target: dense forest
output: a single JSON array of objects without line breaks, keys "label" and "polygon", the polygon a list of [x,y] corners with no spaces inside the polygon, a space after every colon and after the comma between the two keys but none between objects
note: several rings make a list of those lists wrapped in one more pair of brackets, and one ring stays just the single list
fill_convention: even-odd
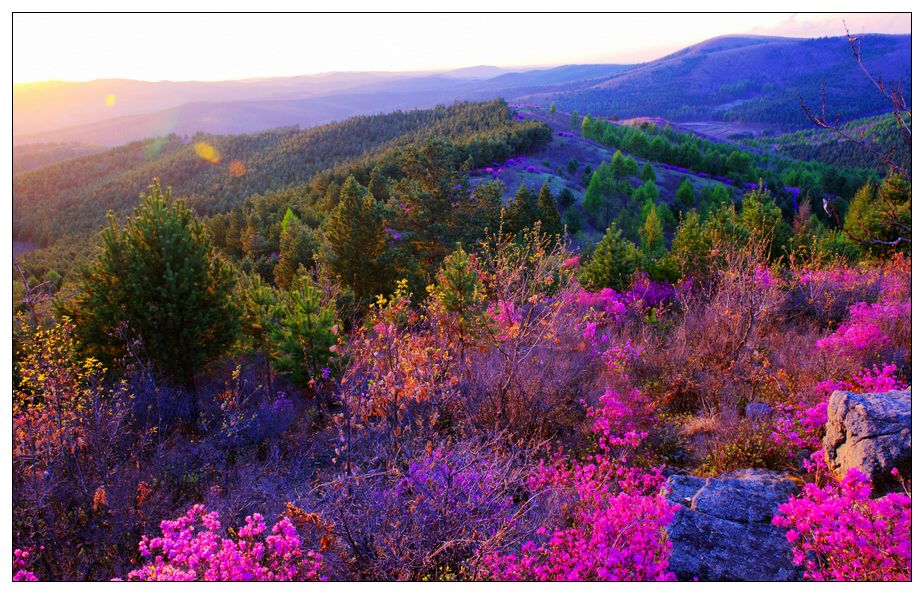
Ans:
[{"label": "dense forest", "polygon": [[[654,121],[622,123],[595,116],[594,93],[539,105],[492,100],[355,118],[310,129],[286,128],[251,134],[160,137],[50,163],[14,176],[14,239],[39,245],[13,262],[13,580],[416,580],[420,581],[909,580],[911,575],[911,430],[889,430],[884,463],[853,465],[833,435],[851,398],[881,397],[911,404],[911,178],[817,131],[740,142],[723,142]],[[896,146],[896,159],[911,155],[883,118],[850,124],[869,146]],[[725,43],[669,57],[677,73],[733,48]],[[669,85],[643,109],[683,112],[686,90]],[[778,118],[792,100],[788,95],[767,108]],[[713,102],[743,89],[718,86]],[[865,94],[851,113],[866,113]]]},{"label": "dense forest", "polygon": [[[843,127],[845,133],[851,137],[853,141],[837,136],[823,130],[809,129],[772,137],[749,141],[748,144],[762,148],[769,148],[797,160],[816,160],[842,167],[857,167],[872,168],[881,174],[887,173],[890,166],[875,155],[878,154],[887,158],[906,170],[911,169],[911,151],[897,125],[893,113],[848,121]],[[902,116],[910,127],[911,123],[911,116]]]},{"label": "dense forest", "polygon": [[158,177],[188,199],[200,215],[225,211],[249,195],[309,181],[314,173],[350,162],[365,159],[433,134],[471,145],[473,159],[483,161],[502,157],[543,135],[534,123],[511,120],[502,101],[482,104],[460,103],[449,107],[353,118],[340,123],[303,130],[293,128],[236,136],[164,137],[133,143],[101,153],[63,162],[14,177],[14,225],[16,237],[48,244],[76,233],[93,231],[102,223],[107,209],[120,215],[128,213],[153,177]]},{"label": "dense forest", "polygon": [[[882,113],[882,97],[869,83],[844,48],[844,37],[801,39],[744,36],[713,39],[583,88],[551,95],[558,108],[610,118],[625,118],[656,115],[677,121],[709,120],[772,123],[791,129],[805,127],[806,119],[800,105],[800,96],[816,106],[820,102],[820,83],[825,80],[827,109],[846,120]],[[911,38],[898,36],[864,35],[864,58],[887,80],[907,82],[910,78],[910,63],[906,61]],[[910,86],[905,94],[910,104]]]}]

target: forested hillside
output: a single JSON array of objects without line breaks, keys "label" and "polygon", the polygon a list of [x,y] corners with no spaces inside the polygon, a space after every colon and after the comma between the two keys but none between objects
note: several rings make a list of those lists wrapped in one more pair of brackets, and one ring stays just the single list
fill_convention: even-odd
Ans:
[{"label": "forested hillside", "polygon": [[[659,116],[678,121],[704,120],[724,120],[768,123],[798,128],[806,127],[807,122],[799,103],[799,95],[816,107],[820,100],[821,81],[825,81],[828,112],[849,119],[880,113],[886,109],[878,92],[856,66],[844,37],[805,39],[758,37],[727,37],[710,40],[574,91],[533,95],[521,98],[525,101],[555,102],[559,109],[615,118]],[[910,36],[867,35],[863,37],[863,58],[872,72],[880,72],[885,80],[905,81],[906,97],[911,103]]]},{"label": "forested hillside", "polygon": [[[788,124],[799,102],[782,89],[809,89],[835,41],[737,37],[713,40],[637,69],[576,67],[546,76],[563,91],[516,103],[498,99],[362,117],[308,129],[284,128],[252,134],[157,137],[45,165],[13,176],[14,250],[36,249],[14,257],[12,328],[12,570],[14,581],[772,581],[907,581],[911,579],[912,186],[911,173],[889,168],[870,151],[890,149],[904,164],[910,156],[910,106],[905,136],[888,117],[859,120],[844,127],[868,144],[842,143],[827,130],[729,142],[660,117],[612,118],[650,110],[679,117],[740,117]],[[870,36],[868,58],[890,61],[901,76],[906,37]],[[838,106],[854,114],[890,109],[863,95]],[[853,75],[830,61],[831,90],[853,88]],[[497,77],[528,86],[543,79],[527,74]],[[780,68],[751,79],[773,57]]]},{"label": "forested hillside", "polygon": [[102,147],[90,146],[75,144],[52,144],[37,144],[14,147],[13,154],[13,171],[14,175],[84,155],[92,154],[106,150]]},{"label": "forested hillside", "polygon": [[[806,160],[811,159],[843,167],[862,167],[873,168],[882,173],[887,173],[890,166],[867,149],[871,149],[909,171],[911,167],[911,151],[896,123],[894,114],[889,113],[845,122],[842,130],[856,142],[851,141],[825,130],[804,130],[778,136],[768,137],[748,143],[756,146],[765,147],[797,159]],[[910,128],[911,119],[909,115],[906,119]]]},{"label": "forested hillside", "polygon": [[14,237],[50,244],[73,234],[96,230],[104,221],[107,209],[123,215],[138,203],[137,197],[155,177],[172,186],[177,194],[188,197],[200,215],[221,212],[239,204],[245,196],[309,181],[316,172],[349,162],[359,160],[436,135],[471,144],[476,162],[486,162],[524,149],[542,138],[541,126],[534,123],[512,120],[503,101],[481,104],[457,104],[450,107],[354,118],[341,123],[302,130],[284,129],[239,136],[162,137],[134,143],[98,154],[81,157],[14,177]]}]

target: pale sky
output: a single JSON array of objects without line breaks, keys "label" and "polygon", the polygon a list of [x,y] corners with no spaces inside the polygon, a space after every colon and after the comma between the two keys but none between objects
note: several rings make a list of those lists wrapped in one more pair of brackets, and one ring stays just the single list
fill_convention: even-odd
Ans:
[{"label": "pale sky", "polygon": [[573,63],[633,63],[653,59],[714,36],[730,34],[753,34],[811,37],[843,35],[843,18],[853,33],[910,33],[910,14],[790,14],[506,15],[393,15],[163,14],[15,14],[13,20],[13,79],[15,83],[51,80],[83,81],[104,78],[127,78],[141,80],[216,80],[301,75],[332,71],[393,71],[438,70],[486,64],[504,67],[546,66]]}]

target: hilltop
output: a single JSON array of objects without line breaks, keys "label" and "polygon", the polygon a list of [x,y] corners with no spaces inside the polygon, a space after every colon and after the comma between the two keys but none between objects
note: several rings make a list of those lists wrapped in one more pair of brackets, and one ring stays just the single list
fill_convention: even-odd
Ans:
[{"label": "hilltop", "polygon": [[[19,145],[42,142],[75,142],[113,146],[153,136],[203,132],[213,134],[245,133],[292,125],[313,126],[358,115],[431,107],[459,100],[485,100],[501,97],[509,101],[547,106],[554,101],[560,109],[611,118],[664,117],[674,121],[712,120],[749,123],[775,132],[808,126],[797,100],[801,93],[809,102],[817,101],[822,80],[827,84],[829,108],[848,118],[879,114],[885,109],[879,96],[855,65],[844,37],[813,39],[748,36],[727,36],[711,39],[643,64],[577,64],[512,72],[483,65],[438,73],[335,72],[311,76],[215,82],[150,82],[115,80],[80,83],[56,82],[14,86],[14,144]],[[864,35],[864,60],[873,72],[881,72],[885,79],[906,81],[910,103],[910,36]]]}]

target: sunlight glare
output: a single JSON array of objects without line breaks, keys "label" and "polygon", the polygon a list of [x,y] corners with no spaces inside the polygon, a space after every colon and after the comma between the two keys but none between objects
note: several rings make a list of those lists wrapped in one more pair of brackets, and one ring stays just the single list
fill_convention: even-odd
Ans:
[{"label": "sunlight glare", "polygon": [[194,147],[196,154],[201,158],[214,164],[220,163],[221,155],[217,149],[208,143],[204,142],[197,142]]}]

